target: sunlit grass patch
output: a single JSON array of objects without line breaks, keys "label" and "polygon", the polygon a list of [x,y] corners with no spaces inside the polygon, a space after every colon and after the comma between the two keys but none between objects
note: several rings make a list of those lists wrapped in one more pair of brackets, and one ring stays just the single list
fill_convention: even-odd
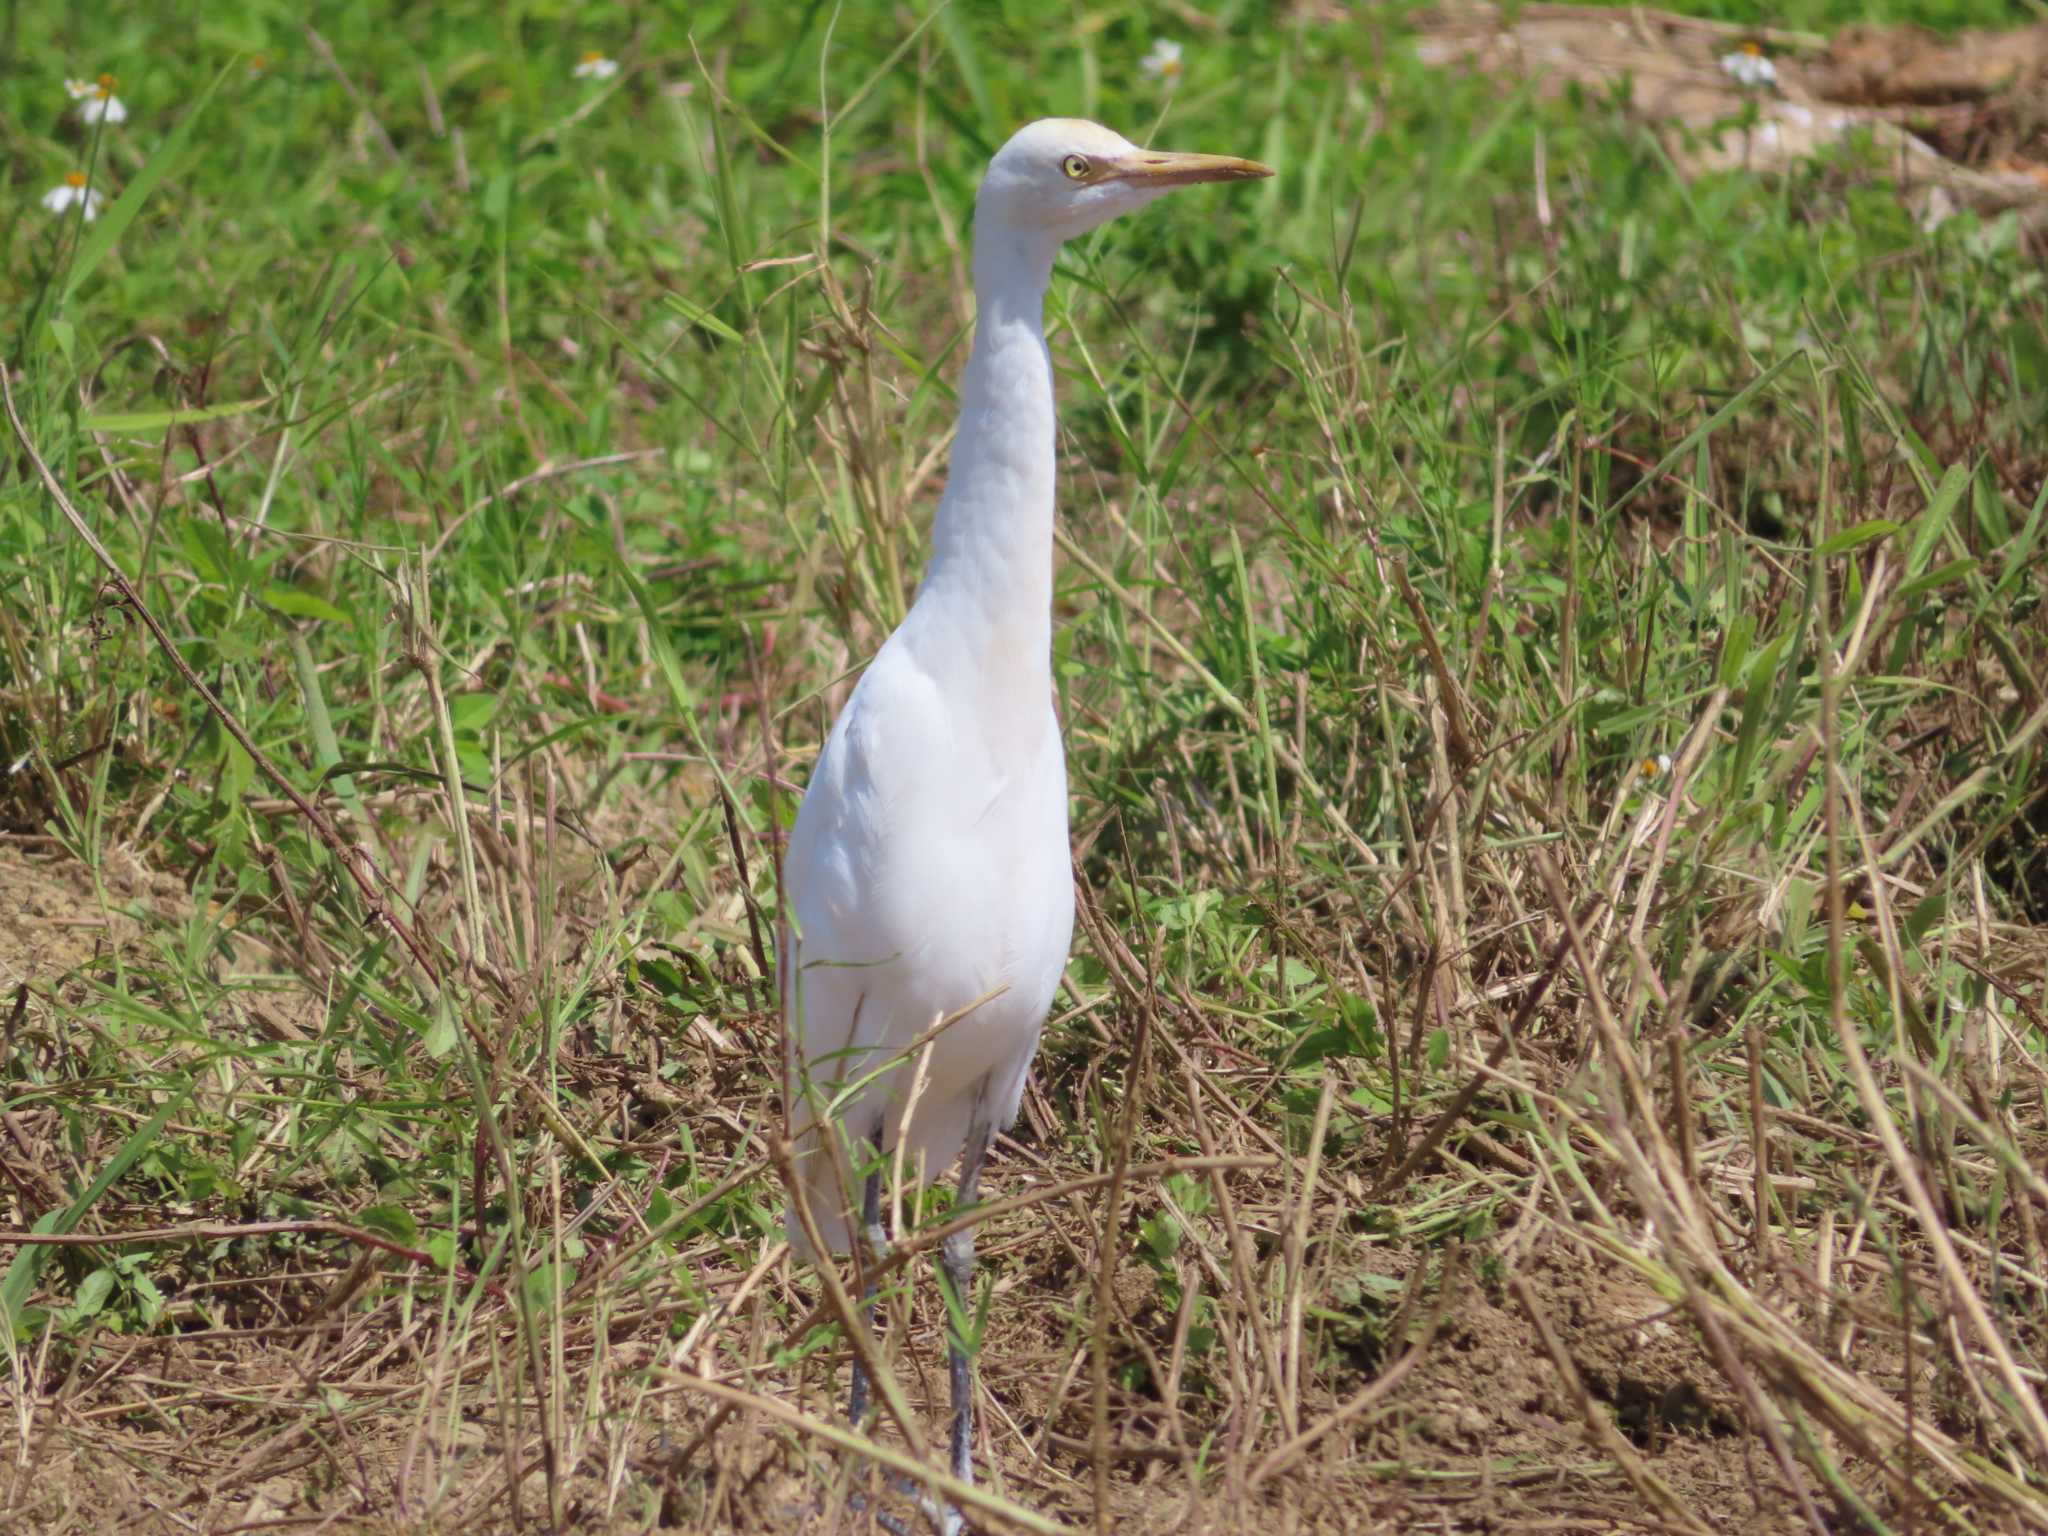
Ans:
[{"label": "sunlit grass patch", "polygon": [[[526,1523],[788,1529],[868,1476],[830,1446],[845,1345],[779,1244],[775,849],[832,709],[915,587],[971,314],[963,267],[974,178],[1017,121],[1056,110],[1283,169],[1238,199],[1178,204],[1070,250],[1048,310],[1063,413],[1056,680],[1070,748],[1083,921],[1023,1123],[991,1167],[980,1363],[994,1497],[1028,1517],[1086,1526],[1102,1462],[1117,1528],[1238,1530],[1272,1519],[1665,1519],[1731,1527],[2038,1523],[2044,1307],[2044,724],[2048,339],[2037,240],[2011,219],[1921,229],[1883,167],[1852,151],[1784,179],[1680,174],[1612,104],[1422,68],[1395,17],[1033,22],[699,6],[686,17],[449,6],[271,22],[25,8],[0,93],[20,144],[0,271],[15,300],[6,374],[24,437],[183,663],[178,669],[8,431],[0,500],[0,1078],[6,1229],[71,1240],[9,1251],[9,1524],[93,1530],[153,1504],[219,1525],[330,1512],[471,1531]],[[884,1277],[888,1345],[913,1403],[941,1398],[935,1292]],[[126,122],[79,123],[63,81],[115,73]],[[107,199],[91,222],[35,203],[74,170]],[[916,1245],[948,1214],[938,1196],[909,1210]]]}]

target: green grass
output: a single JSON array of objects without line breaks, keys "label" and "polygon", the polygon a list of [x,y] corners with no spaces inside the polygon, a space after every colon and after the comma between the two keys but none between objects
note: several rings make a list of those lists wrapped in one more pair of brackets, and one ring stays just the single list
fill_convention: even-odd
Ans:
[{"label": "green grass", "polygon": [[[913,591],[972,307],[962,285],[974,182],[1011,127],[1055,111],[1279,166],[1270,183],[1182,195],[1068,250],[1048,310],[1063,407],[1057,679],[1069,746],[1084,918],[1023,1122],[990,1193],[1038,1201],[982,1230],[996,1291],[976,1303],[998,1529],[1038,1521],[1238,1530],[1273,1506],[1508,1519],[1680,1504],[1757,1529],[1796,1525],[1802,1498],[1854,1528],[2019,1529],[2043,1516],[2044,1257],[2048,326],[2038,244],[2009,219],[1919,227],[1881,171],[1851,152],[1782,180],[1686,179],[1614,105],[1422,69],[1398,8],[1349,24],[1228,5],[1204,26],[1139,11],[555,7],[423,8],[206,12],[13,10],[0,34],[3,343],[26,438],[177,650],[188,679],[125,604],[10,432],[0,502],[0,864],[6,1227],[91,1238],[6,1254],[11,1450],[0,1518],[55,1532],[178,1500],[222,1525],[317,1509],[406,1528],[789,1528],[821,1493],[844,1347],[811,1279],[779,1263],[773,941],[775,846],[833,708]],[[945,1311],[929,1279],[890,1297],[898,1375],[922,1405]],[[62,78],[109,70],[131,117],[97,136],[67,120]],[[111,205],[89,226],[36,206],[66,169],[89,166]],[[1713,15],[1823,28],[1849,8],[1726,4]],[[1171,28],[1188,74],[1167,94],[1136,63]],[[1985,25],[2022,12],[1924,2],[1898,18]],[[1332,1416],[1414,1348],[1412,1372],[1354,1416]],[[1539,1383],[1519,1398],[1483,1373],[1526,1356]],[[621,60],[612,81],[571,78],[586,47]],[[1103,1175],[1134,1172],[1105,1238]]]}]

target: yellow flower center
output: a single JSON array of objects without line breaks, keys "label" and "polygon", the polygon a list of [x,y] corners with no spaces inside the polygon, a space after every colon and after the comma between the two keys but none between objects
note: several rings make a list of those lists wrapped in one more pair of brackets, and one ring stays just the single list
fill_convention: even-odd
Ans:
[{"label": "yellow flower center", "polygon": [[588,50],[581,55],[581,62],[591,64],[603,62],[605,56],[600,50]]},{"label": "yellow flower center", "polygon": [[102,74],[98,79],[97,83],[103,95],[111,93],[117,83],[116,77],[111,74]]},{"label": "yellow flower center", "polygon": [[103,103],[111,100],[113,96],[111,89],[103,87],[95,91],[95,98]]},{"label": "yellow flower center", "polygon": [[73,170],[66,173],[64,180],[67,186],[74,189],[84,189],[87,184],[87,177],[82,171]]},{"label": "yellow flower center", "polygon": [[266,55],[259,52],[252,55],[249,61],[248,68],[253,71],[261,71],[267,68],[268,62]]},{"label": "yellow flower center", "polygon": [[1738,51],[1751,57],[1761,57],[1764,49],[1760,43],[1752,39],[1741,42]]}]

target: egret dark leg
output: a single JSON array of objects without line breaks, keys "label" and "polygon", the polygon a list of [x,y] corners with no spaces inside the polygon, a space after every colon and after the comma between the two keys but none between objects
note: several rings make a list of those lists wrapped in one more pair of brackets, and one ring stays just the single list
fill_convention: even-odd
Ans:
[{"label": "egret dark leg", "polygon": [[[888,1253],[888,1235],[881,1216],[881,1173],[878,1166],[864,1181],[861,1221],[861,1234],[873,1263],[879,1263]],[[871,1384],[862,1356],[854,1352],[848,1417],[854,1429],[864,1429],[871,1409]],[[874,1304],[878,1286],[871,1277],[863,1284],[860,1308],[862,1316],[872,1321],[877,1315]],[[909,1536],[906,1527],[894,1517],[877,1509],[871,1518],[893,1536]],[[899,1492],[916,1496],[917,1486],[899,1474],[891,1473],[886,1480]],[[867,1495],[856,1492],[849,1499],[854,1510],[865,1510],[868,1506]],[[947,1525],[946,1531],[958,1530],[958,1525]]]},{"label": "egret dark leg", "polygon": [[[972,1482],[973,1382],[965,1338],[949,1327],[949,1368],[952,1406],[951,1449],[952,1474],[963,1482]],[[957,1302],[963,1322],[971,1321],[975,1303],[972,1285],[975,1247],[972,1228],[956,1232],[944,1239],[941,1252],[942,1270]],[[992,1128],[977,1127],[971,1131],[964,1153],[955,1209],[963,1212],[977,1203],[979,1175],[992,1137]]]},{"label": "egret dark leg", "polygon": [[[872,1261],[879,1262],[887,1252],[887,1235],[881,1220],[881,1174],[878,1168],[868,1174],[864,1186],[861,1220],[862,1234],[868,1245]],[[870,1405],[870,1384],[862,1356],[855,1350],[853,1362],[849,1409],[850,1424],[856,1429],[864,1428]],[[870,1278],[863,1284],[860,1308],[862,1316],[870,1319],[875,1316],[874,1303],[877,1287],[874,1279]]]}]

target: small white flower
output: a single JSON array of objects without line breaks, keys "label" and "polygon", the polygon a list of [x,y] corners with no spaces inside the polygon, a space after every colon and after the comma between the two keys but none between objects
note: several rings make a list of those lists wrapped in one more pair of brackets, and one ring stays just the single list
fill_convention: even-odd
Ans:
[{"label": "small white flower", "polygon": [[1643,777],[1652,779],[1659,778],[1670,773],[1673,761],[1669,754],[1660,753],[1644,757],[1639,764],[1639,772]]},{"label": "small white flower", "polygon": [[583,53],[573,70],[574,77],[604,80],[615,76],[619,69],[618,63],[597,50],[591,50]]},{"label": "small white flower", "polygon": [[86,173],[74,170],[67,173],[61,183],[47,192],[41,199],[42,207],[52,213],[63,213],[75,205],[82,205],[84,220],[88,222],[96,218],[102,202],[101,193],[89,186]]},{"label": "small white flower", "polygon": [[125,107],[114,94],[116,79],[112,74],[103,74],[94,82],[66,79],[65,86],[67,93],[79,103],[75,115],[83,124],[94,125],[104,122],[118,125],[128,117]]},{"label": "small white flower", "polygon": [[76,115],[84,124],[95,125],[103,122],[117,124],[125,121],[127,115],[124,105],[110,93],[95,93],[95,95],[81,102]]},{"label": "small white flower", "polygon": [[1179,43],[1164,39],[1155,39],[1150,50],[1140,61],[1141,72],[1147,76],[1170,83],[1178,80],[1183,73],[1182,48]]},{"label": "small white flower", "polygon": [[1753,89],[1776,86],[1777,78],[1774,63],[1755,42],[1744,42],[1738,49],[1722,56],[1719,62],[1723,71],[1744,88]]}]

